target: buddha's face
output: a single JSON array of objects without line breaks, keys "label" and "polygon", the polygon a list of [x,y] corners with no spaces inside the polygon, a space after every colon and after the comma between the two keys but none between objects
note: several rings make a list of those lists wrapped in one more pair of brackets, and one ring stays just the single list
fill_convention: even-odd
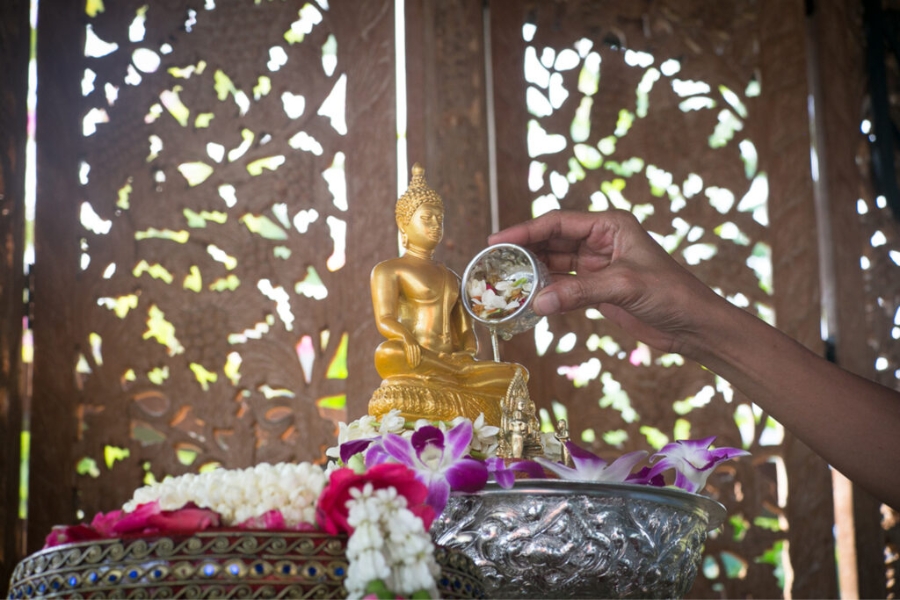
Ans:
[{"label": "buddha's face", "polygon": [[410,220],[402,229],[406,235],[409,245],[427,249],[433,249],[441,242],[443,235],[443,225],[444,211],[440,205],[425,203],[417,208]]}]

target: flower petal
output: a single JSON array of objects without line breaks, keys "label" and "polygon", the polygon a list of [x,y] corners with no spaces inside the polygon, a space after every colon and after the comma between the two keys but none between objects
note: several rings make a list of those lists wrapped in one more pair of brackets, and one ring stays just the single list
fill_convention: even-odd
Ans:
[{"label": "flower petal", "polygon": [[440,514],[446,506],[451,489],[450,483],[443,479],[435,479],[427,483],[428,489],[428,495],[425,501],[426,504],[433,508],[436,514]]},{"label": "flower petal", "polygon": [[416,452],[411,441],[395,434],[388,434],[382,437],[382,447],[391,457],[401,463],[411,467],[416,464]]},{"label": "flower petal", "polygon": [[512,470],[507,468],[504,459],[495,457],[484,460],[489,474],[501,488],[506,489],[513,487],[515,480],[515,475]]},{"label": "flower petal", "polygon": [[471,493],[483,489],[488,480],[488,470],[484,462],[469,458],[464,458],[456,463],[447,470],[446,475],[446,479],[452,490]]},{"label": "flower petal", "polygon": [[379,442],[369,447],[365,454],[365,467],[370,468],[376,465],[394,461],[393,456],[386,451],[383,444]]},{"label": "flower petal", "polygon": [[608,464],[603,459],[589,451],[584,449],[570,441],[565,443],[572,459],[574,469],[579,472],[591,470],[601,470]]},{"label": "flower petal", "polygon": [[465,454],[471,442],[473,433],[473,426],[471,421],[465,420],[454,427],[446,433],[446,442],[452,458],[454,460],[458,459]]},{"label": "flower petal", "polygon": [[557,462],[548,459],[544,457],[537,457],[533,460],[543,467],[553,472],[562,479],[570,481],[586,481],[584,474],[573,468],[568,467]]},{"label": "flower petal", "polygon": [[516,472],[522,472],[531,478],[546,478],[546,473],[541,465],[531,460],[521,460],[506,466],[505,459],[493,457],[495,458],[489,458],[484,461],[490,476],[504,489],[509,489],[514,485]]},{"label": "flower petal", "polygon": [[690,492],[697,492],[703,489],[709,476],[717,465],[722,462],[736,457],[748,455],[746,451],[735,448],[720,448],[712,450],[707,449],[715,439],[715,435],[698,440],[680,440],[666,445],[649,460],[653,465],[650,471],[650,476],[656,476],[669,469],[674,469],[676,473],[674,485]]},{"label": "flower petal", "polygon": [[614,482],[624,482],[628,477],[636,465],[647,457],[648,452],[640,450],[622,455],[606,467],[603,471],[603,476],[601,481]]},{"label": "flower petal", "polygon": [[653,474],[652,469],[645,466],[637,472],[630,475],[626,478],[626,483],[631,483],[644,485],[648,485],[656,487],[665,487],[666,483],[664,478],[661,473]]},{"label": "flower petal", "polygon": [[410,442],[415,453],[418,457],[428,446],[434,446],[442,450],[444,449],[444,434],[439,428],[429,425],[419,428],[412,436]]},{"label": "flower petal", "polygon": [[347,464],[352,456],[364,451],[372,444],[374,440],[370,438],[371,439],[363,439],[353,440],[340,445],[340,458],[343,463]]}]

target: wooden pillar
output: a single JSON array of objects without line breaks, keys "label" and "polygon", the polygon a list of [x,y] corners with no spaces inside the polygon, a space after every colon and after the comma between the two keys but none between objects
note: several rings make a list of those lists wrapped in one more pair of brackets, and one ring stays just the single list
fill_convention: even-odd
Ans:
[{"label": "wooden pillar", "polygon": [[[806,27],[803,1],[789,3],[769,1],[761,4],[760,35],[761,80],[770,102],[763,125],[765,146],[763,169],[768,172],[770,181],[769,216],[772,229],[773,285],[778,328],[819,354],[825,350],[820,335],[821,312],[817,224],[809,156],[810,141],[809,130]],[[786,514],[791,525],[788,536],[793,578],[790,592],[795,597],[836,597],[837,590],[832,529],[833,513],[831,478],[828,464],[789,432],[785,432],[784,465],[794,476],[789,478]]]},{"label": "wooden pillar", "polygon": [[[821,174],[820,211],[823,239],[822,254],[830,335],[835,347],[835,361],[842,367],[864,377],[874,378],[875,355],[869,341],[869,328],[866,322],[866,292],[859,256],[866,243],[855,204],[868,188],[865,172],[856,161],[863,141],[860,131],[861,114],[867,92],[867,81],[864,57],[865,40],[862,25],[862,4],[852,0],[818,3],[809,20],[809,42],[815,61],[811,70],[816,106],[816,148]],[[839,544],[842,570],[841,593],[849,597],[872,598],[886,596],[886,575],[884,561],[885,533],[881,526],[880,503],[857,486],[852,486],[848,511],[837,523],[840,538],[847,539],[846,545]],[[854,580],[857,589],[846,589]]]},{"label": "wooden pillar", "polygon": [[20,447],[23,408],[20,381],[22,324],[25,308],[22,298],[24,284],[23,265],[25,165],[25,145],[27,133],[27,102],[28,64],[30,44],[29,5],[28,0],[11,0],[0,4],[0,540],[0,582],[6,583],[21,554],[24,533],[18,518]]},{"label": "wooden pillar", "polygon": [[460,274],[474,254],[485,246],[491,220],[485,70],[483,2],[479,0],[407,0],[405,5],[408,121],[408,154],[409,166],[418,161],[426,170],[426,180],[441,196],[445,205],[445,236],[437,257]]},{"label": "wooden pillar", "polygon": [[[42,270],[42,276],[36,280],[35,298],[43,293],[39,282],[54,282],[61,289],[75,289],[74,278],[79,269],[77,229],[73,224],[79,223],[78,204],[71,196],[71,190],[77,189],[79,129],[77,120],[70,118],[73,108],[81,104],[79,79],[82,74],[78,54],[59,50],[83,47],[83,27],[76,26],[83,19],[82,5],[63,2],[45,2],[40,5],[39,16],[41,34],[38,38],[38,89],[54,89],[55,93],[42,95],[38,108],[37,131],[38,166],[41,176],[38,180],[37,196],[43,200],[36,205],[35,260]],[[32,552],[40,548],[52,525],[75,522],[75,474],[71,452],[76,439],[76,421],[73,417],[77,400],[71,392],[70,373],[60,373],[52,366],[66,363],[73,349],[58,342],[62,339],[72,339],[68,332],[74,320],[73,302],[59,304],[59,310],[45,313],[34,334],[35,353],[34,376],[45,383],[35,390],[31,422],[33,437],[42,448],[31,455],[29,490],[28,550]],[[49,240],[66,240],[70,243],[54,245],[70,251],[48,253]],[[44,286],[45,298],[53,296],[52,290]]]}]

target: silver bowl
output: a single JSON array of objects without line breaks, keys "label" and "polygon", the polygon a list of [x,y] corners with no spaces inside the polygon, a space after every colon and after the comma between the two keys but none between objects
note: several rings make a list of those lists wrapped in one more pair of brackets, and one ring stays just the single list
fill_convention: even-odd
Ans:
[{"label": "silver bowl", "polygon": [[484,582],[486,596],[495,598],[682,598],[690,589],[697,574],[707,533],[722,524],[726,508],[709,498],[675,489],[626,484],[572,482],[556,480],[518,480],[514,488],[506,491],[494,484],[475,494],[453,494],[441,516],[431,525],[435,542],[460,551],[472,559]]}]

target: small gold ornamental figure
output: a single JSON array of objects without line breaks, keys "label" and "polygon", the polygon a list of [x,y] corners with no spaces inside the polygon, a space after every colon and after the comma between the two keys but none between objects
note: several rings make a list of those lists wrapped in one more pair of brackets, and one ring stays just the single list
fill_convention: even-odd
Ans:
[{"label": "small gold ornamental figure", "polygon": [[378,263],[373,269],[370,282],[376,327],[386,339],[376,349],[374,359],[376,369],[383,380],[369,401],[369,414],[378,417],[396,408],[407,421],[422,419],[450,421],[459,416],[474,420],[483,413],[487,425],[501,426],[501,402],[516,374],[527,379],[527,371],[520,364],[476,360],[478,344],[471,317],[464,308],[461,297],[459,276],[433,257],[443,237],[444,205],[440,195],[427,184],[423,168],[417,164],[413,166],[409,188],[396,202],[395,216],[404,250],[402,256]]},{"label": "small gold ornamental figure", "polygon": [[515,410],[510,421],[510,430],[509,434],[510,440],[510,458],[524,458],[525,441],[528,433],[528,425],[525,415],[525,401],[519,400]]},{"label": "small gold ornamental figure", "polygon": [[560,461],[563,465],[571,467],[572,465],[572,461],[570,452],[566,444],[570,439],[567,421],[564,419],[559,419],[557,423],[557,428],[554,435],[561,445],[561,450]]}]

